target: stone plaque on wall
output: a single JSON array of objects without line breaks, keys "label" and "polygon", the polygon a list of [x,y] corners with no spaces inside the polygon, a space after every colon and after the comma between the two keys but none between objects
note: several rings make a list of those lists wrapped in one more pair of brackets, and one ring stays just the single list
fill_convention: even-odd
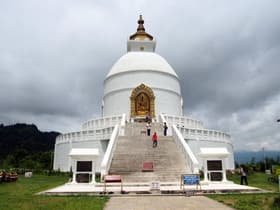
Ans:
[{"label": "stone plaque on wall", "polygon": [[92,170],[92,161],[77,161],[77,172],[91,172]]},{"label": "stone plaque on wall", "polygon": [[207,167],[208,171],[217,171],[222,170],[222,160],[207,160]]},{"label": "stone plaque on wall", "polygon": [[222,177],[223,179],[222,174],[221,172],[211,172],[210,175],[210,180],[213,181],[222,181]]}]

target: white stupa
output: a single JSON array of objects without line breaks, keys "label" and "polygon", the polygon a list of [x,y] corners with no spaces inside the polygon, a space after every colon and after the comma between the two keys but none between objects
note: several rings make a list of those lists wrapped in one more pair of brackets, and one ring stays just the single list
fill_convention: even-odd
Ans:
[{"label": "white stupa", "polygon": [[156,41],[154,41],[152,36],[145,32],[143,24],[144,22],[141,15],[138,24],[137,32],[130,37],[127,43],[127,53],[118,60],[111,69],[106,78],[104,84],[104,115],[107,116],[124,113],[128,116],[132,117],[144,115],[147,110],[143,110],[142,114],[138,109],[138,113],[134,112],[133,107],[134,107],[133,100],[129,97],[136,97],[137,93],[143,89],[146,89],[145,94],[141,96],[152,99],[150,100],[151,105],[148,110],[153,117],[157,116],[162,113],[171,113],[175,115],[182,115],[182,100],[178,76],[172,68],[163,57],[155,53]]},{"label": "white stupa", "polygon": [[[114,154],[114,146],[117,142],[118,136],[124,136],[125,123],[137,123],[147,117],[151,118],[152,122],[157,123],[167,122],[170,129],[169,135],[174,137],[174,139],[183,139],[182,147],[185,148],[181,151],[192,160],[192,172],[198,169],[205,169],[207,163],[204,161],[221,160],[225,169],[234,169],[233,146],[229,135],[220,131],[204,129],[202,122],[183,115],[183,99],[181,93],[179,78],[174,70],[163,57],[155,53],[156,42],[152,36],[145,32],[144,21],[141,15],[139,16],[137,32],[129,37],[127,44],[127,53],[122,56],[113,66],[107,75],[104,81],[104,92],[101,117],[96,119],[92,119],[82,124],[81,131],[63,134],[57,137],[55,146],[54,163],[54,170],[69,171],[73,165],[73,161],[69,155],[72,149],[81,148],[98,149],[99,155],[95,164],[96,171],[102,173],[103,168],[106,167],[105,172],[110,166],[110,160]],[[213,152],[208,154],[207,151]]]}]

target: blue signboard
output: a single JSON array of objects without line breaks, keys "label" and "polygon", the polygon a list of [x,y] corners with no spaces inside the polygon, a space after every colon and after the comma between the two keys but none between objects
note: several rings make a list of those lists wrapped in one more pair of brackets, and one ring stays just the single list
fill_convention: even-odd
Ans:
[{"label": "blue signboard", "polygon": [[195,174],[190,174],[186,175],[182,175],[183,177],[182,176],[183,180],[183,184],[186,185],[197,185],[201,184],[199,183],[200,179],[199,181],[199,175]]}]

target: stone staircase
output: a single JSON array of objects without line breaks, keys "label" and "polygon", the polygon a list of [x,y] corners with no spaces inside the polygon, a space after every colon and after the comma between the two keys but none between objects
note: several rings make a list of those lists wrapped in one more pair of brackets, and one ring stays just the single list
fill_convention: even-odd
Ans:
[{"label": "stone staircase", "polygon": [[[180,182],[181,174],[188,173],[183,156],[179,151],[172,137],[170,136],[163,136],[163,132],[159,123],[152,123],[151,135],[156,131],[158,135],[158,146],[155,148],[152,147],[152,143],[151,136],[147,136],[144,132],[146,129],[146,123],[130,123],[126,125],[125,132],[125,136],[118,136],[117,143],[110,169],[108,174],[117,174],[122,175],[124,182],[149,182],[153,181],[170,182]],[[154,166],[154,172],[142,172],[142,166],[144,162],[153,162]]]}]

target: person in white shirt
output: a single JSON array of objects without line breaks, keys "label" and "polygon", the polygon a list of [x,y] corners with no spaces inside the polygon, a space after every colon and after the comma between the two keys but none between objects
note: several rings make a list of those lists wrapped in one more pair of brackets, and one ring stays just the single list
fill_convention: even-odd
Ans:
[{"label": "person in white shirt", "polygon": [[151,130],[151,123],[149,120],[147,124],[146,123],[147,135],[150,136]]},{"label": "person in white shirt", "polygon": [[240,183],[242,186],[244,181],[246,186],[247,184],[248,186],[247,175],[247,174],[243,167],[241,167],[240,169],[241,177],[241,181]]}]

